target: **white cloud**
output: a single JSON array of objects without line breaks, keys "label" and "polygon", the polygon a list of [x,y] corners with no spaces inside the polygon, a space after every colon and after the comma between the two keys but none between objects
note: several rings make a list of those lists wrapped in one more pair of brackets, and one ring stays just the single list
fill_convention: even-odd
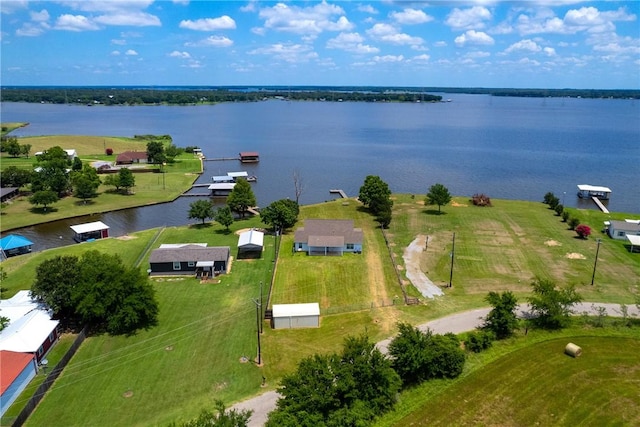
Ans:
[{"label": "white cloud", "polygon": [[125,52],[125,55],[130,56],[138,56],[138,52],[132,49],[130,49]]},{"label": "white cloud", "polygon": [[358,11],[371,14],[377,14],[379,13],[377,9],[370,5],[359,5],[357,8]]},{"label": "white cloud", "polygon": [[114,56],[118,56],[122,53],[118,50],[115,50],[111,52],[111,55]]},{"label": "white cloud", "polygon": [[214,31],[234,29],[236,28],[236,22],[230,17],[226,15],[216,18],[211,18],[199,19],[194,21],[190,20],[184,20],[180,22],[179,27],[198,31]]},{"label": "white cloud", "polygon": [[547,9],[545,14],[539,12],[532,16],[524,14],[518,15],[516,26],[520,34],[524,35],[540,33],[573,34],[583,31],[593,32],[607,32],[616,30],[614,22],[619,21],[635,21],[637,18],[635,14],[628,14],[625,8],[620,8],[614,11],[606,11],[602,12],[594,7],[591,6],[567,11],[563,19],[558,18]]},{"label": "white cloud", "polygon": [[329,49],[338,49],[360,54],[365,54],[380,53],[378,48],[363,44],[364,39],[359,33],[340,33],[338,36],[327,41],[326,46]]},{"label": "white cloud", "polygon": [[168,56],[178,58],[185,59],[189,59],[192,57],[191,56],[188,52],[184,51],[180,52],[180,51],[175,50],[168,54]]},{"label": "white cloud", "polygon": [[385,23],[377,23],[370,29],[366,31],[368,35],[376,40],[391,44],[400,45],[420,45],[424,43],[423,38],[408,35],[400,32],[393,26]]},{"label": "white cloud", "polygon": [[543,51],[547,56],[556,56],[556,52],[554,48],[550,47],[545,47],[544,46]]},{"label": "white cloud", "polygon": [[233,41],[227,37],[214,35],[215,36],[210,36],[205,39],[195,42],[189,42],[185,43],[185,46],[189,46],[220,47],[228,47],[233,45]]},{"label": "white cloud", "polygon": [[101,29],[98,25],[86,17],[81,15],[63,14],[57,18],[54,28],[58,30],[75,31],[75,32],[86,31],[93,31]]},{"label": "white cloud", "polygon": [[161,23],[158,17],[147,13],[139,12],[132,13],[116,13],[97,16],[94,21],[104,25],[121,26],[137,26],[141,27],[146,26],[161,26]]},{"label": "white cloud", "polygon": [[319,56],[314,52],[310,46],[298,44],[286,44],[278,43],[267,47],[258,48],[248,52],[250,55],[270,55],[277,59],[279,59],[290,63],[303,62],[307,62],[312,59],[315,59]]},{"label": "white cloud", "polygon": [[427,54],[423,54],[415,56],[410,60],[413,62],[428,62],[430,58],[431,57]]},{"label": "white cloud", "polygon": [[116,45],[126,45],[126,40],[120,39],[112,39],[111,42],[111,44]]},{"label": "white cloud", "polygon": [[386,55],[384,56],[375,56],[373,57],[373,61],[379,63],[392,63],[401,62],[405,59],[403,55]]},{"label": "white cloud", "polygon": [[446,47],[448,44],[444,41],[438,41],[434,43],[433,42],[433,46],[438,47]]},{"label": "white cloud", "polygon": [[[352,30],[353,26],[344,15],[344,10],[338,6],[323,2],[312,6],[304,7],[279,3],[272,7],[262,8],[259,13],[259,17],[265,21],[264,27],[271,30],[301,34],[319,34],[325,31],[347,31]],[[336,16],[340,17],[335,21],[331,20]]]},{"label": "white cloud", "polygon": [[26,37],[35,37],[41,35],[45,30],[44,26],[39,25],[35,25],[31,23],[24,23],[22,27],[16,30],[16,35]]},{"label": "white cloud", "polygon": [[477,29],[484,28],[485,24],[485,21],[491,20],[492,16],[491,12],[486,8],[482,6],[475,6],[471,8],[462,10],[455,7],[452,12],[448,15],[445,24],[453,28],[454,30]]},{"label": "white cloud", "polygon": [[468,44],[475,45],[493,45],[495,42],[493,38],[487,34],[483,32],[478,32],[474,30],[469,30],[461,35],[455,38],[454,43],[459,46],[463,46]]},{"label": "white cloud", "polygon": [[11,14],[18,10],[23,9],[27,9],[29,1],[25,0],[17,0],[13,1],[0,1],[0,13],[5,14]]},{"label": "white cloud", "polygon": [[48,11],[44,9],[42,11],[38,12],[30,12],[30,16],[32,21],[37,22],[44,22],[48,21],[50,17]]},{"label": "white cloud", "polygon": [[543,49],[538,44],[533,41],[529,39],[525,39],[512,44],[505,50],[506,53],[510,53],[516,51],[539,52]]},{"label": "white cloud", "polygon": [[434,18],[428,15],[422,10],[408,8],[403,10],[402,12],[391,12],[390,17],[400,24],[405,25],[421,24],[432,21]]}]

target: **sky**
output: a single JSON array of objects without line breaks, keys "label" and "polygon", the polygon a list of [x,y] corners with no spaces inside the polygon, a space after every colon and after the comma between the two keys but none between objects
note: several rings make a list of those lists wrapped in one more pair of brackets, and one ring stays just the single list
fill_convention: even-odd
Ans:
[{"label": "sky", "polygon": [[547,88],[610,89],[640,89],[640,1],[523,0],[519,1],[476,0],[392,1],[278,1],[153,0],[53,1],[1,0],[0,5],[1,85],[118,86],[122,85],[169,86],[177,85],[220,86],[235,85],[258,86],[277,85]]}]

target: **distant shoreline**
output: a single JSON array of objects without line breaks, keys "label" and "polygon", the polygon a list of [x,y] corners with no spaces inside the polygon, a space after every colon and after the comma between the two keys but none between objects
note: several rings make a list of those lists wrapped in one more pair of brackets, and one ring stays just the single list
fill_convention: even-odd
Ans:
[{"label": "distant shoreline", "polygon": [[624,89],[546,89],[524,88],[470,88],[428,87],[318,86],[129,86],[4,86],[0,88],[0,102],[16,102],[89,105],[189,105],[212,104],[226,102],[254,102],[270,100],[337,102],[443,102],[443,97],[434,93],[478,94],[507,97],[517,97],[554,98],[563,97],[593,99],[640,99],[640,90]]}]

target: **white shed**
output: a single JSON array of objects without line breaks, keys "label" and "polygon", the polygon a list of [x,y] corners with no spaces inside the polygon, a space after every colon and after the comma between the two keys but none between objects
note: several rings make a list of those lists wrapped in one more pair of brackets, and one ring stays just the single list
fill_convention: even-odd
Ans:
[{"label": "white shed", "polygon": [[263,247],[264,239],[264,234],[263,232],[251,229],[247,231],[240,233],[238,243],[238,247],[239,251],[262,251]]},{"label": "white shed", "polygon": [[319,327],[320,308],[318,303],[304,303],[300,304],[274,304],[272,311],[272,325],[273,329],[285,329],[300,328]]}]

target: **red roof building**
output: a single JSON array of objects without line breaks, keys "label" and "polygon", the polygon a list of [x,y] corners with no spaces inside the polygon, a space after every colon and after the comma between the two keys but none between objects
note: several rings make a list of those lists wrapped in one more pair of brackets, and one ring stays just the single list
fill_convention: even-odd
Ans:
[{"label": "red roof building", "polygon": [[117,156],[116,161],[116,165],[124,164],[143,163],[147,163],[148,159],[147,152],[128,151],[122,153]]},{"label": "red roof building", "polygon": [[29,383],[38,371],[34,354],[14,352],[3,349],[0,353],[0,416],[4,415],[7,410]]}]

